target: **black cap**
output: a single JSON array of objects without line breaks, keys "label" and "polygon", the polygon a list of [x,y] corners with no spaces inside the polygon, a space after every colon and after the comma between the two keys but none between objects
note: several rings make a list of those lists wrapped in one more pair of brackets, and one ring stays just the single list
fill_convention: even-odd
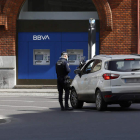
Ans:
[{"label": "black cap", "polygon": [[63,55],[68,55],[68,53],[64,51],[61,53],[61,57]]}]

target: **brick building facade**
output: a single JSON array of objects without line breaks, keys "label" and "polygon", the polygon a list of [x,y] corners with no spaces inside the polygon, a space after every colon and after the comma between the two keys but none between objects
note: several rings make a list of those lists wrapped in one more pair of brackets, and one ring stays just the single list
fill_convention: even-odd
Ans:
[{"label": "brick building facade", "polygon": [[[137,36],[138,38],[137,17],[137,0],[93,0],[98,12],[100,21],[100,53],[103,54],[126,54],[137,53],[138,47],[138,41]],[[0,20],[0,55],[3,56],[11,56],[16,55],[16,24],[17,17],[20,11],[21,7],[25,0],[1,0],[0,3],[1,7]]]},{"label": "brick building facade", "polygon": [[[138,16],[139,4],[139,0],[92,0],[94,4],[95,5],[99,16],[100,24],[100,54],[131,54],[140,53],[139,47],[139,31],[138,33],[139,25]],[[22,5],[24,4],[25,0],[0,0],[0,56],[12,56],[7,59],[12,59],[12,63],[14,60],[15,62],[11,64],[11,67],[7,66],[3,66],[7,64],[4,62],[8,60],[6,59],[1,60],[3,61],[0,67],[5,68],[13,69],[12,68],[16,67],[16,52],[17,26],[17,18],[21,9]],[[15,72],[16,71],[13,72],[13,76]]]}]

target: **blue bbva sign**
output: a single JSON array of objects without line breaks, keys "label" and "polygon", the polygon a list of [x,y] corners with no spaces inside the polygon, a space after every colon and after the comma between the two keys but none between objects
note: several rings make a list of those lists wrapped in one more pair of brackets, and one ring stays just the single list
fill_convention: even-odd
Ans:
[{"label": "blue bbva sign", "polygon": [[[85,58],[88,58],[88,32],[29,32],[21,32],[19,33],[18,34],[18,79],[55,79],[57,78],[55,70],[55,65],[60,56],[62,51],[67,51],[67,49],[82,49],[83,51],[83,55],[87,57]],[[46,49],[50,51],[50,65],[34,65],[33,60],[33,51],[37,49],[46,50]],[[70,76],[72,80],[73,79],[75,75],[74,72],[77,66],[76,65],[74,66],[70,66],[71,70]]]},{"label": "blue bbva sign", "polygon": [[22,32],[18,33],[18,41],[61,41],[61,33],[55,32],[57,33],[52,33],[38,32],[29,32],[31,33],[27,32]]},{"label": "blue bbva sign", "polygon": [[46,39],[50,40],[50,39],[49,35],[33,35],[33,40],[48,40]]}]

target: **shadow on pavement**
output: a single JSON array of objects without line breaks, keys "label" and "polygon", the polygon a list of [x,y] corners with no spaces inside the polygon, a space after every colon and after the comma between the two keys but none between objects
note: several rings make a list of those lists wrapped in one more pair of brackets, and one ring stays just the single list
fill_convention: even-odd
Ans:
[{"label": "shadow on pavement", "polygon": [[[98,112],[103,112],[107,111],[116,112],[127,112],[125,111],[129,112],[136,111],[140,111],[140,108],[136,108],[132,107],[128,108],[114,107],[107,107],[107,109],[102,111],[98,111]],[[91,112],[96,111],[98,110],[95,108],[97,107],[84,107],[81,109],[74,109],[70,112],[77,111]],[[60,111],[60,108],[50,108],[50,110],[56,111]]]},{"label": "shadow on pavement", "polygon": [[[132,132],[132,126],[133,128],[133,134],[139,134],[139,124],[138,124],[140,113],[139,114],[140,109],[137,107],[140,107],[140,106],[136,106],[136,108],[132,107],[128,109],[122,109],[119,107],[108,107],[106,111],[102,112],[97,111],[95,107],[93,106],[86,106],[81,109],[70,111],[62,111],[61,112],[60,107],[51,108],[42,110],[42,111],[36,109],[36,111],[36,112],[28,113],[25,111],[29,111],[29,110],[21,110],[25,112],[26,113],[20,114],[22,113],[18,114],[9,116],[7,116],[11,118],[11,122],[0,127],[0,140],[56,140],[89,140],[93,139],[100,140],[116,140],[113,135],[117,136],[119,134],[123,136],[118,138],[120,140],[124,140],[125,134],[129,135],[128,134],[128,132]],[[35,111],[35,110],[34,110],[29,109],[31,110],[30,111]],[[132,112],[136,112],[137,113],[132,113]],[[133,138],[137,140],[139,139]],[[128,113],[123,113],[126,112]],[[108,138],[111,137],[110,139]]]},{"label": "shadow on pavement", "polygon": [[125,111],[123,112],[128,111],[128,112],[135,111],[140,111],[140,109],[136,108],[133,108],[129,107],[131,108],[127,108],[115,107],[109,107],[105,110],[108,111],[117,112],[118,111],[122,112]]}]

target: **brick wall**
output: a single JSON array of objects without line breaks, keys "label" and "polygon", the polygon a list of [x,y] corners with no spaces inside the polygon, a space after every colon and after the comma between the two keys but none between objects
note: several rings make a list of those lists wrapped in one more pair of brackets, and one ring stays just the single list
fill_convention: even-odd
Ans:
[{"label": "brick wall", "polygon": [[[137,0],[93,0],[96,4],[97,9],[98,9],[100,21],[100,53],[103,54],[126,54],[137,53]],[[0,15],[0,55],[3,56],[12,56],[16,55],[16,20],[22,4],[23,4],[24,0],[3,0],[3,11]],[[103,9],[102,5],[106,5],[106,2],[108,2],[110,6],[111,9],[112,19],[110,19],[111,15],[109,15],[108,9],[105,6],[103,11],[102,9]],[[107,30],[106,25],[108,23],[112,24],[107,20],[113,20],[113,29],[111,30]],[[7,29],[6,25],[8,25]]]},{"label": "brick wall", "polygon": [[109,3],[112,10],[113,24],[113,31],[105,31],[105,30],[101,28],[100,35],[100,53],[103,54],[126,54],[137,53],[137,0],[108,0]]},{"label": "brick wall", "polygon": [[137,36],[138,40],[138,52],[140,55],[140,0],[139,1],[139,10],[138,8],[139,16],[138,14],[139,18],[139,20],[137,16],[138,22],[137,20],[138,26],[138,38]]},{"label": "brick wall", "polygon": [[0,12],[1,14],[4,7],[6,1],[4,0],[0,0]]},{"label": "brick wall", "polygon": [[[3,9],[2,14],[0,14],[0,20],[1,21],[4,21],[2,25],[1,22],[0,23],[1,27],[0,25],[0,56],[16,56],[16,23],[17,17],[20,11],[20,9],[24,0],[5,0],[5,4]],[[4,18],[1,18],[1,15],[3,15],[7,18],[7,21],[4,20]],[[6,29],[6,25],[8,26]]]}]

